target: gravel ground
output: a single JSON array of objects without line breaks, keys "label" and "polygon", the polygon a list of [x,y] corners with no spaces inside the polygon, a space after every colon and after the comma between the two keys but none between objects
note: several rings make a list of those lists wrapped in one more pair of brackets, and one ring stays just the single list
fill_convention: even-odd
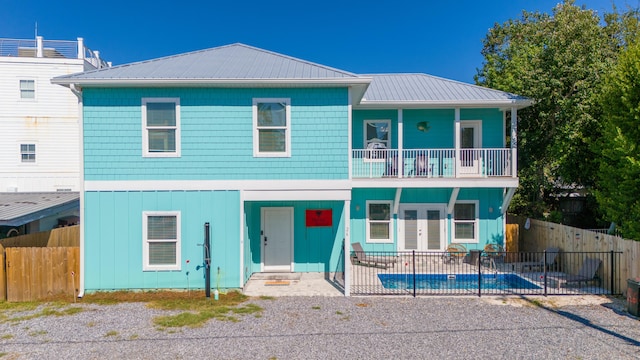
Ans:
[{"label": "gravel ground", "polygon": [[[596,298],[587,301],[569,297],[544,299],[427,297],[419,298],[363,297],[282,297],[271,300],[250,300],[263,308],[261,315],[244,315],[239,322],[211,320],[202,328],[182,328],[172,331],[155,329],[152,320],[155,316],[170,314],[166,311],[151,309],[140,303],[125,303],[107,306],[78,304],[86,310],[74,315],[41,317],[17,322],[0,321],[0,359],[191,359],[197,356],[209,359],[465,359],[476,358],[515,359],[640,359],[640,322],[624,312],[624,302],[619,299]],[[11,317],[28,314],[11,313]]]}]

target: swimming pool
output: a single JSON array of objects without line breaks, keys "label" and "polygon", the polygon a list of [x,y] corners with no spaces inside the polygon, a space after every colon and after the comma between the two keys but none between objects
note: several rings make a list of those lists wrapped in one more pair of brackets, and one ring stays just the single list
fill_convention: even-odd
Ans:
[{"label": "swimming pool", "polygon": [[[416,289],[453,290],[469,290],[478,289],[478,274],[416,274],[415,279]],[[522,289],[542,289],[539,286],[515,274],[482,274],[481,281],[481,288],[495,290]],[[378,274],[379,279],[385,289],[413,289],[413,274]]]}]

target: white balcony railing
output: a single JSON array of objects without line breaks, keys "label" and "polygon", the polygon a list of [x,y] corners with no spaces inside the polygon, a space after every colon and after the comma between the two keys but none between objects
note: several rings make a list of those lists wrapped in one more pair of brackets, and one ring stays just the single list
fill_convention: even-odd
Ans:
[{"label": "white balcony railing", "polygon": [[510,177],[515,176],[512,166],[512,157],[514,153],[511,149],[461,149],[457,151],[453,149],[411,149],[400,151],[393,149],[389,150],[373,149],[352,150],[352,178],[381,178],[385,177],[402,178],[441,178],[474,177],[478,178],[491,177]]},{"label": "white balcony railing", "polygon": [[79,38],[75,41],[45,40],[39,35],[34,39],[12,39],[0,38],[0,56],[15,57],[59,58],[66,59],[83,59],[96,68],[108,67],[112,64],[101,59],[98,51],[93,51],[85,47],[83,39]]}]

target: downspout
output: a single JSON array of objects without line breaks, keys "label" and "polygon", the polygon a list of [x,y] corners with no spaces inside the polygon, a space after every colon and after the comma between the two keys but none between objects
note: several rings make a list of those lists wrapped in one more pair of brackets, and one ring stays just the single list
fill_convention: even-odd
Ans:
[{"label": "downspout", "polygon": [[74,95],[78,98],[78,115],[79,135],[80,139],[79,144],[79,203],[80,225],[80,260],[79,283],[79,288],[77,294],[78,298],[82,298],[85,290],[85,254],[84,250],[85,244],[85,221],[86,219],[84,209],[85,204],[84,167],[84,153],[83,116],[83,106],[82,89],[76,87],[75,84],[71,84],[70,89]]}]

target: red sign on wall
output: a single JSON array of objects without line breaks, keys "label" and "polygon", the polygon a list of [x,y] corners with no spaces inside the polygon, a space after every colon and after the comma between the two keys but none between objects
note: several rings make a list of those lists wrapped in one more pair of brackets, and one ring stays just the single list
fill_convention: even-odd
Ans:
[{"label": "red sign on wall", "polygon": [[315,210],[306,210],[306,227],[317,227],[332,226],[332,209],[317,209]]}]

